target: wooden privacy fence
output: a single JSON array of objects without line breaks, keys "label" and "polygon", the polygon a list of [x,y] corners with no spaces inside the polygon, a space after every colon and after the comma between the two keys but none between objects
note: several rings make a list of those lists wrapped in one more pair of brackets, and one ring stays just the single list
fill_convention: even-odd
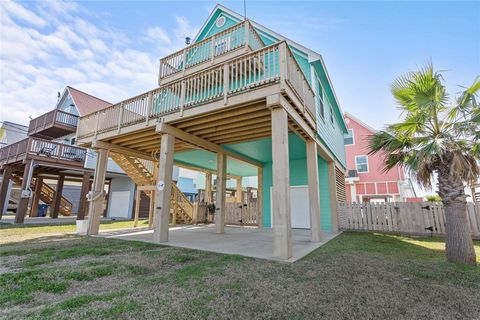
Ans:
[{"label": "wooden privacy fence", "polygon": [[[338,203],[338,212],[339,226],[341,230],[353,230],[379,232],[388,232],[420,236],[425,235],[445,235],[445,216],[442,204],[430,202],[414,203],[385,203],[381,204],[367,203],[355,203],[351,204],[343,203]],[[470,230],[474,238],[480,238],[480,204],[467,203],[467,219]]]},{"label": "wooden privacy fence", "polygon": [[[225,224],[230,225],[239,225],[254,226],[258,225],[258,208],[256,200],[251,199],[247,204],[240,203],[236,202],[227,202],[225,205]],[[193,219],[195,223],[214,223],[214,213],[208,213],[207,205],[203,203],[194,203],[194,214],[195,218]]]}]

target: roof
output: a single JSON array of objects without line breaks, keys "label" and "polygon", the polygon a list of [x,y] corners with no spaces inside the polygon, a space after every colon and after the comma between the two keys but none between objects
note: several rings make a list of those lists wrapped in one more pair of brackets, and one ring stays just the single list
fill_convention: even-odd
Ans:
[{"label": "roof", "polygon": [[69,86],[67,86],[66,89],[70,95],[77,109],[80,116],[83,116],[94,112],[108,107],[112,105],[111,103],[79,90]]},{"label": "roof", "polygon": [[360,125],[373,133],[377,132],[379,130],[374,129],[370,126],[357,118],[349,113],[345,112],[344,114],[344,118],[347,117],[352,120],[356,122]]}]

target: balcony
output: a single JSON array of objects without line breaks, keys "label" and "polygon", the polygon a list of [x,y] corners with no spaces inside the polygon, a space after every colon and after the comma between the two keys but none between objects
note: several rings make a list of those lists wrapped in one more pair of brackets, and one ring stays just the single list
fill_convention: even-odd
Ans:
[{"label": "balcony", "polygon": [[246,20],[227,29],[170,55],[160,60],[159,75],[159,84],[170,82],[194,73],[206,68],[239,56],[247,52],[256,50],[266,46],[249,21]]},{"label": "balcony", "polygon": [[316,130],[315,101],[315,94],[300,68],[286,42],[283,41],[251,52],[244,52],[239,56],[216,65],[204,68],[200,71],[183,77],[177,80],[164,83],[158,88],[118,103],[109,107],[80,118],[77,134],[79,143],[85,144],[101,135],[100,140],[137,130],[143,130],[147,127],[154,127],[160,119],[170,116],[179,121],[187,111],[191,114],[198,110],[199,114],[203,112],[200,107],[214,105],[225,110],[241,103],[247,103],[267,97],[259,92],[264,89],[265,94],[272,94],[279,93],[287,97],[296,112],[302,117],[312,130]]},{"label": "balcony", "polygon": [[28,133],[31,136],[38,137],[46,139],[53,139],[67,135],[76,132],[77,125],[78,121],[78,116],[65,112],[61,110],[55,109],[40,116],[30,121]]},{"label": "balcony", "polygon": [[55,166],[62,166],[68,168],[83,168],[85,163],[86,149],[84,148],[68,145],[37,138],[30,137],[13,144],[12,144],[0,149],[0,168],[8,164],[21,163],[25,160],[33,159],[39,162],[46,163],[55,164]]}]

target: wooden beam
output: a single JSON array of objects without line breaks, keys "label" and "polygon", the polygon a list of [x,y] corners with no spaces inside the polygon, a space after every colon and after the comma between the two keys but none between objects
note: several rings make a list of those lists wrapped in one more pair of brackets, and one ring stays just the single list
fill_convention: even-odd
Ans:
[{"label": "wooden beam", "polygon": [[77,216],[77,220],[84,220],[87,213],[88,207],[87,195],[89,191],[90,184],[91,172],[86,170],[83,174],[80,195],[78,211]]},{"label": "wooden beam", "polygon": [[149,208],[148,224],[148,228],[150,229],[154,226],[153,225],[155,210],[155,190],[151,190],[153,191],[150,191]]},{"label": "wooden beam", "polygon": [[226,176],[227,158],[225,154],[217,153],[217,163],[216,196],[215,221],[215,227],[216,233],[220,234],[224,233],[225,223],[225,215],[226,181]]},{"label": "wooden beam", "polygon": [[56,188],[52,202],[52,209],[51,218],[55,218],[54,219],[58,218],[59,212],[60,214],[60,209],[62,196],[65,176],[62,173],[58,178]]},{"label": "wooden beam", "polygon": [[153,238],[155,242],[168,242],[169,225],[172,184],[173,161],[175,136],[164,132],[161,137],[161,141],[158,176],[157,183],[156,199],[155,226]]},{"label": "wooden beam", "polygon": [[118,145],[105,142],[101,141],[95,141],[93,142],[92,143],[92,148],[106,149],[110,150],[117,151],[122,154],[145,159],[148,160],[154,160],[154,159],[151,154],[133,149],[124,147]]},{"label": "wooden beam", "polygon": [[138,227],[139,215],[140,210],[141,194],[141,190],[140,190],[137,185],[137,189],[135,192],[135,202],[134,221],[134,228]]},{"label": "wooden beam", "polygon": [[217,153],[221,153],[226,155],[226,156],[234,158],[238,160],[257,167],[261,167],[263,163],[256,161],[244,156],[231,151],[227,150],[216,144],[209,141],[188,133],[184,131],[164,123],[159,123],[157,126],[157,132],[165,133],[170,134],[176,137],[181,140],[208,150]]},{"label": "wooden beam", "polygon": [[134,140],[141,138],[147,138],[150,136],[156,135],[152,127],[148,128],[148,129],[135,132],[135,133],[128,134],[121,136],[112,138],[110,141],[111,143],[116,144],[122,143],[127,141]]},{"label": "wooden beam", "polygon": [[35,189],[34,193],[30,210],[30,217],[37,217],[38,215],[38,208],[40,200],[43,181],[43,177],[37,177],[36,180],[35,185]]},{"label": "wooden beam", "polygon": [[288,129],[288,115],[284,108],[277,107],[272,110],[272,152],[273,166],[272,170],[273,176],[272,201],[273,224],[274,246],[274,256],[278,257],[285,260],[289,259],[292,255],[291,215],[289,166]]},{"label": "wooden beam", "polygon": [[258,179],[257,199],[257,220],[258,226],[259,228],[263,228],[263,194],[264,190],[263,185],[263,168],[258,168],[258,176],[257,181]]},{"label": "wooden beam", "polygon": [[0,220],[2,217],[3,213],[6,209],[8,202],[7,195],[11,177],[12,175],[12,168],[7,165],[3,167],[3,173],[2,182],[0,188],[0,205],[1,203],[0,207]]},{"label": "wooden beam", "polygon": [[[237,129],[237,128],[241,129],[245,127],[245,122],[236,122],[232,123],[223,125],[217,125],[216,123],[212,126],[207,128],[195,131],[191,131],[189,127],[187,131],[195,135],[201,135],[211,133],[224,131]],[[254,126],[259,123],[270,123],[271,119],[270,115],[266,115],[268,116],[260,117],[256,117],[249,120],[248,123],[249,125]]]},{"label": "wooden beam", "polygon": [[251,120],[252,118],[259,117],[264,117],[269,115],[269,110],[262,110],[254,113],[245,114],[233,117],[228,115],[221,119],[214,122],[210,122],[198,125],[191,125],[186,127],[185,131],[191,132],[203,129],[210,128],[213,126],[221,126],[230,124],[235,123],[239,123],[245,121]]},{"label": "wooden beam", "polygon": [[[23,223],[26,215],[30,198],[28,197],[22,197],[22,195],[18,204],[16,213],[15,218],[15,223]],[[22,180],[21,191],[25,191],[30,190],[30,185],[28,179],[29,181],[30,170],[34,171],[34,166],[30,164],[32,164],[32,160],[26,160],[25,163],[23,176]]]},{"label": "wooden beam", "polygon": [[97,235],[99,231],[100,220],[103,213],[103,202],[105,198],[105,193],[104,189],[105,183],[105,177],[107,169],[108,159],[108,149],[98,149],[97,152],[97,158],[96,167],[94,173],[93,189],[91,193],[91,197],[89,206],[88,223],[87,235]]},{"label": "wooden beam", "polygon": [[320,203],[319,187],[318,162],[317,143],[313,140],[306,141],[307,170],[308,182],[308,190],[309,202],[310,214],[311,236],[311,242],[321,242],[321,226]]}]

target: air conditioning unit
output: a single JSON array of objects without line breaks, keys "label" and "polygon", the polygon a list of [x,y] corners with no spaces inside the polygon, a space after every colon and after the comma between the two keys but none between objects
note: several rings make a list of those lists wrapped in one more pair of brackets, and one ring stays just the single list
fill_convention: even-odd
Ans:
[{"label": "air conditioning unit", "polygon": [[355,170],[348,170],[348,171],[347,177],[349,178],[353,178],[358,177],[358,173],[357,170],[353,169]]}]

